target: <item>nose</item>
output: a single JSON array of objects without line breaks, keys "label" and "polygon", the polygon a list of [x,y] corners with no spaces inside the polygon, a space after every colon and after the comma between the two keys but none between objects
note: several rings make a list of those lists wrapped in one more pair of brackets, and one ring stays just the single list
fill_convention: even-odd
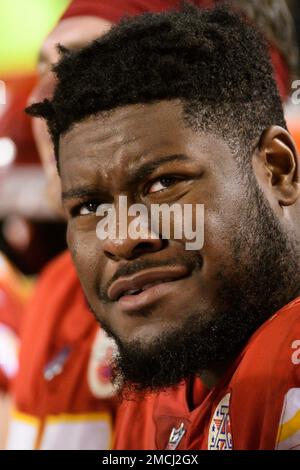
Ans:
[{"label": "nose", "polygon": [[133,239],[129,237],[125,239],[107,239],[103,241],[103,246],[104,254],[110,259],[116,261],[127,260],[131,260],[136,258],[144,254],[149,253],[156,252],[162,249],[163,245],[163,240],[160,238],[152,238],[149,232],[149,237],[145,238]]}]

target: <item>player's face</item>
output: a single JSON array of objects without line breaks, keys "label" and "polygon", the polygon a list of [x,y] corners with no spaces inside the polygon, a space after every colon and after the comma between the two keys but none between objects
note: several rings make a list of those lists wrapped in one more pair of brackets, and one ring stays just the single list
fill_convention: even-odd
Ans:
[{"label": "player's face", "polygon": [[[195,132],[186,126],[182,117],[182,106],[177,102],[161,102],[157,104],[133,105],[121,108],[105,115],[91,117],[77,124],[60,140],[60,167],[64,204],[68,214],[68,243],[89,303],[99,320],[122,342],[139,341],[144,344],[149,344],[160,336],[181,328],[195,312],[205,321],[219,312],[224,278],[238,284],[239,278],[248,260],[237,260],[232,245],[243,219],[247,202],[245,189],[237,170],[235,160],[228,146],[223,140]],[[96,235],[96,229],[99,219],[94,212],[101,203],[113,203],[117,206],[120,195],[127,196],[128,205],[140,202],[150,208],[152,204],[203,204],[205,213],[204,226],[204,246],[194,252],[186,250],[187,238],[167,240],[119,238],[112,240],[100,240]]]},{"label": "player's face", "polygon": [[[41,48],[38,61],[38,82],[31,95],[29,101],[31,103],[40,101],[51,96],[54,89],[55,83],[54,75],[52,71],[52,67],[59,59],[59,53],[57,49],[58,44],[70,49],[77,49],[83,47],[88,43],[106,32],[112,24],[102,19],[90,16],[91,17],[77,17],[64,20],[48,35]],[[48,199],[51,205],[56,211],[60,211],[61,206],[60,191],[60,182],[57,173],[52,143],[44,120],[35,118],[32,125],[34,137],[47,178],[47,193]]]}]

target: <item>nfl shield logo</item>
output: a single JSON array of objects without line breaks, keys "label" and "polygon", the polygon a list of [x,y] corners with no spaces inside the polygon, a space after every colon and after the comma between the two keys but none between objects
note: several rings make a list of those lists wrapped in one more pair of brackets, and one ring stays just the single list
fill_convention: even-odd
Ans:
[{"label": "nfl shield logo", "polygon": [[183,423],[181,423],[180,427],[176,429],[175,426],[172,430],[170,435],[168,444],[166,448],[166,450],[176,450],[186,431]]},{"label": "nfl shield logo", "polygon": [[214,413],[212,420],[210,424],[208,442],[208,450],[232,450],[232,439],[230,419],[229,409],[230,399],[230,392],[224,396],[224,397],[220,402],[217,407]]}]

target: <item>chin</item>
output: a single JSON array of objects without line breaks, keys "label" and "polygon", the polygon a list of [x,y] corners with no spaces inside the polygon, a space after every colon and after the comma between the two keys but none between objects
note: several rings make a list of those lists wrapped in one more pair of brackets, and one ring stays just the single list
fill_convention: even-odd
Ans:
[{"label": "chin", "polygon": [[129,324],[118,322],[117,324],[113,325],[98,317],[98,321],[108,334],[110,336],[116,341],[118,345],[122,345],[127,346],[133,344],[138,345],[141,350],[145,350],[159,338],[164,331],[164,335],[171,330],[169,325],[166,325],[165,322],[157,322],[153,323],[149,318],[140,317],[139,319],[129,319],[137,321],[129,321]]}]

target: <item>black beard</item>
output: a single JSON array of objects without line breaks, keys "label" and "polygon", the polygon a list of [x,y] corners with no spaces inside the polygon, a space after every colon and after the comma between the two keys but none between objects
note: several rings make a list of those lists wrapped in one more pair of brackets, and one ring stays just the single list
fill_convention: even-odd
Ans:
[{"label": "black beard", "polygon": [[177,385],[184,379],[194,374],[201,375],[202,371],[213,370],[232,361],[237,355],[256,329],[278,310],[299,295],[298,251],[286,234],[254,181],[252,181],[252,189],[247,188],[252,194],[248,196],[246,207],[243,215],[239,218],[239,225],[232,239],[232,257],[237,267],[235,275],[231,273],[230,277],[220,272],[218,278],[221,282],[218,306],[215,312],[189,312],[187,319],[180,327],[160,336],[146,346],[138,341],[123,343],[105,323],[101,322],[101,326],[114,338],[118,346],[119,353],[113,366],[114,382],[122,386],[124,391],[153,391]]}]

